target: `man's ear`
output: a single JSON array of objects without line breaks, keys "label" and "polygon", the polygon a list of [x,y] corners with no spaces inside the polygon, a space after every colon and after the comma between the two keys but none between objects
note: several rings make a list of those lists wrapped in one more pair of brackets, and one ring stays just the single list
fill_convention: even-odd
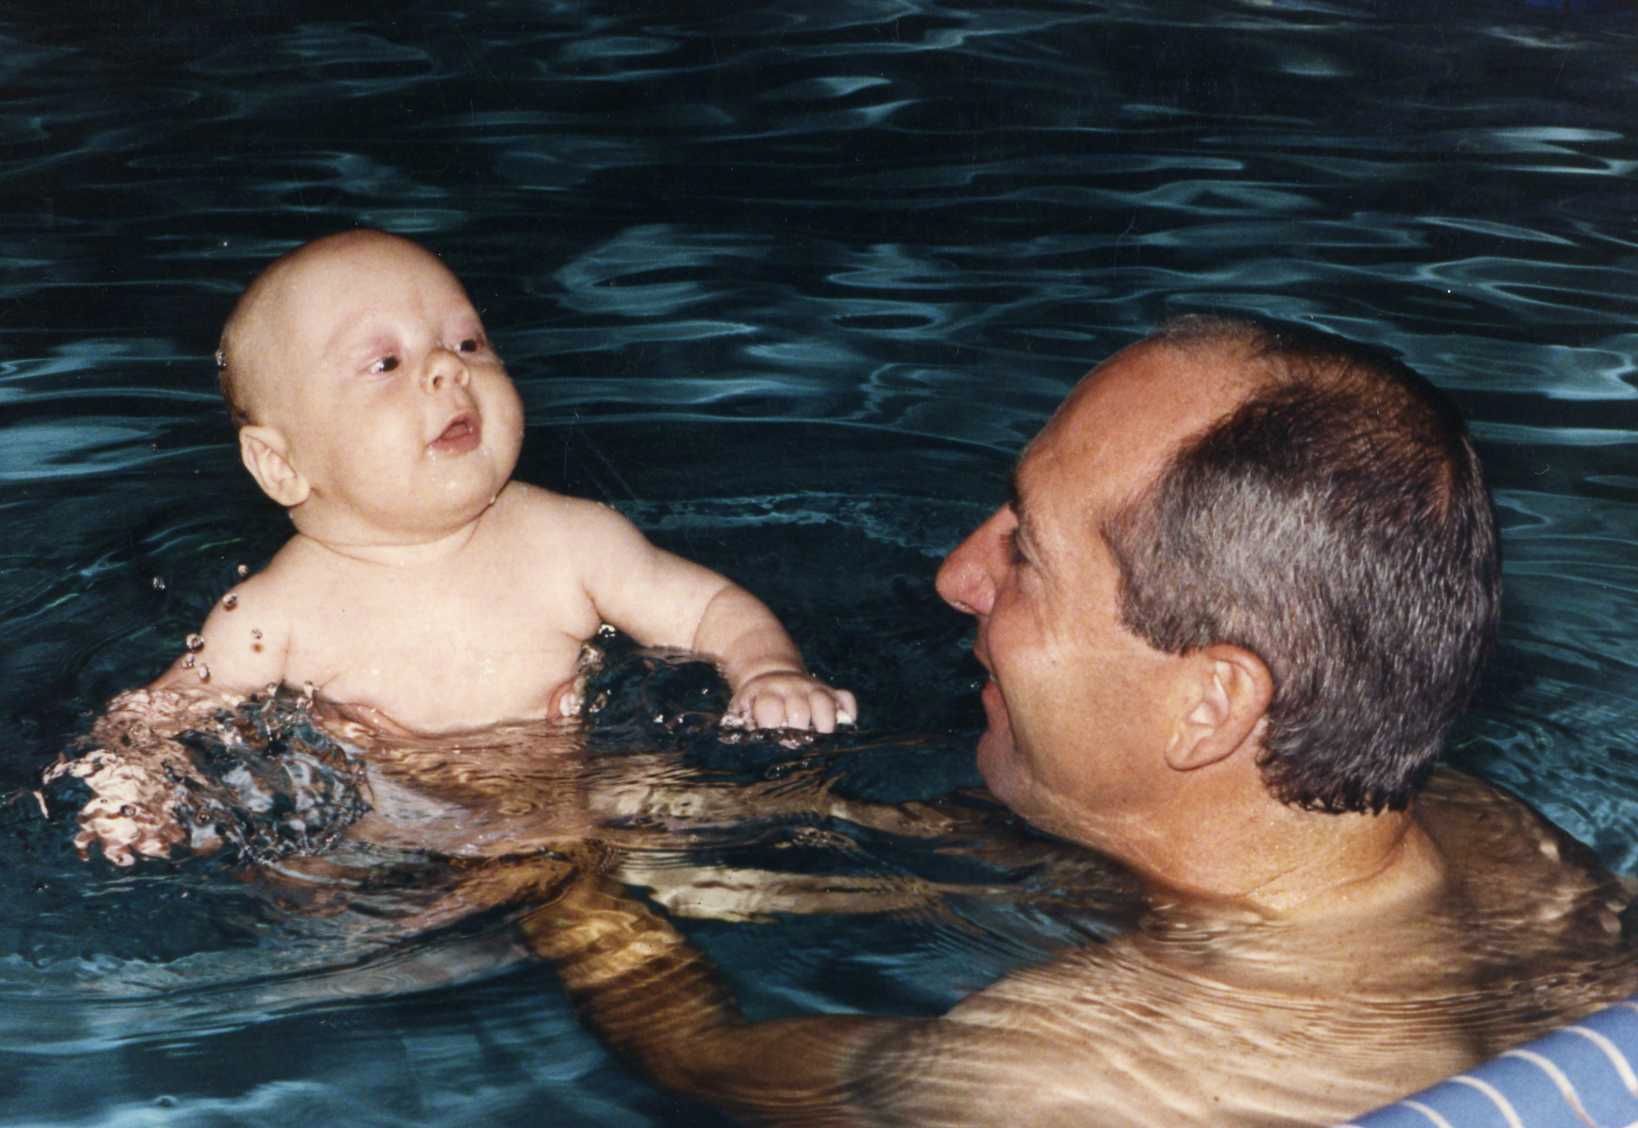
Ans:
[{"label": "man's ear", "polygon": [[285,508],[292,508],[304,502],[311,493],[310,484],[288,460],[288,445],[282,433],[275,428],[261,425],[246,425],[239,429],[239,442],[242,462],[266,495]]},{"label": "man's ear", "polygon": [[1261,658],[1247,649],[1229,644],[1214,644],[1186,655],[1183,707],[1166,750],[1166,762],[1176,771],[1192,771],[1224,760],[1252,739],[1266,714],[1274,692],[1273,676]]}]

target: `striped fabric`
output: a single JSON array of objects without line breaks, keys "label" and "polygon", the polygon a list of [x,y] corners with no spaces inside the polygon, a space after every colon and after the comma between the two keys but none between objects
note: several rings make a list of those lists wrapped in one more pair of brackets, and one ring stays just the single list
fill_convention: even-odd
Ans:
[{"label": "striped fabric", "polygon": [[1478,1067],[1352,1122],[1349,1128],[1593,1128],[1638,1128],[1638,995],[1528,1044],[1508,1051]]}]

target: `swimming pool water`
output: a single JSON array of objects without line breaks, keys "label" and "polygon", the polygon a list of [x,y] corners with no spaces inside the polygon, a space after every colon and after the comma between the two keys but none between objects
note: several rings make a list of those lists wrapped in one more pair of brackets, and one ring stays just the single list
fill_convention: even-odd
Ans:
[{"label": "swimming pool water", "polygon": [[[1472,420],[1503,515],[1508,583],[1502,653],[1451,758],[1523,793],[1624,873],[1638,873],[1638,470],[1635,17],[1629,6],[1561,15],[1528,5],[1263,2],[946,4],[893,0],[738,5],[564,3],[406,4],[374,22],[339,19],[330,5],[11,6],[1,15],[0,222],[0,797],[28,787],[109,695],[162,670],[240,564],[260,565],[288,530],[237,466],[208,357],[235,292],[270,256],[320,232],[366,222],[424,239],[466,280],[523,394],[530,419],[522,477],[617,504],[662,542],[746,582],[783,614],[818,667],[862,691],[866,726],[827,749],[823,778],[859,798],[920,799],[974,780],[969,752],[980,723],[962,621],[931,593],[935,563],[1001,496],[1012,457],[1082,371],[1171,312],[1220,307],[1304,320],[1392,348],[1455,395]],[[493,919],[405,942],[358,934],[356,915],[299,913],[223,860],[124,871],[74,860],[61,804],[46,822],[25,792],[0,811],[11,858],[0,883],[0,1121],[49,1124],[711,1123],[710,1114],[649,1090],[611,1061],[551,992],[550,975],[498,953]],[[961,888],[899,913],[698,923],[691,929],[734,974],[755,1014],[839,1008],[925,1014],[1104,918],[1042,908],[1027,871],[951,864],[898,837],[795,814],[697,838],[691,860]],[[798,751],[713,747],[685,724],[692,674],[621,671],[601,738],[611,760],[660,747],[689,779],[767,779]],[[389,901],[429,876],[409,859]]]}]

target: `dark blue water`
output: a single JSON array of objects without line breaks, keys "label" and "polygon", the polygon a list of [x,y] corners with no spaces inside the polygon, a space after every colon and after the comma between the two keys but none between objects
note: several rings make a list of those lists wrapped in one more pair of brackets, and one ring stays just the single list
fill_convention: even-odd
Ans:
[{"label": "dark blue water", "polygon": [[[1508,591],[1502,656],[1452,758],[1520,791],[1626,873],[1638,872],[1638,269],[1638,27],[1631,6],[1257,2],[941,4],[911,0],[737,5],[564,3],[398,4],[392,17],[351,23],[326,4],[8,5],[0,29],[0,796],[32,783],[110,694],[159,673],[240,565],[265,561],[288,527],[238,468],[208,357],[235,292],[271,256],[314,235],[364,222],[423,239],[466,280],[524,395],[531,422],[521,476],[616,503],[664,543],[742,580],[784,615],[818,667],[861,691],[865,730],[828,750],[839,786],[865,798],[920,798],[973,779],[968,755],[978,724],[961,622],[930,593],[936,561],[1000,498],[1011,459],[1081,372],[1170,313],[1218,307],[1299,319],[1393,348],[1455,395],[1472,419],[1504,517]],[[0,1120],[36,1124],[708,1123],[614,1066],[553,992],[550,975],[497,954],[495,921],[408,943],[290,906],[224,861],[122,870],[74,859],[63,809],[44,822],[26,794],[0,812]],[[698,924],[694,934],[733,969],[756,1014],[822,1009],[932,1010],[1062,939],[1059,917],[952,893],[933,912]],[[712,846],[727,858],[798,857],[801,869],[929,878],[933,863],[910,843],[799,818]],[[700,758],[697,741],[631,712],[604,740]]]}]

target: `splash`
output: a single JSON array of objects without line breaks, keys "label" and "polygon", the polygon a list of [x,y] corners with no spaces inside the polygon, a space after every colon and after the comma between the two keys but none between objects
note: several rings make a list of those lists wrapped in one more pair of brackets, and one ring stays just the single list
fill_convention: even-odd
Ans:
[{"label": "splash", "polygon": [[311,714],[311,698],[281,687],[270,693],[254,695],[232,710],[218,713],[215,726],[181,732],[175,740],[190,751],[198,779],[177,781],[187,794],[176,809],[190,830],[195,850],[225,845],[248,861],[265,862],[293,855],[324,852],[370,807],[357,750],[344,746],[320,726]]}]

